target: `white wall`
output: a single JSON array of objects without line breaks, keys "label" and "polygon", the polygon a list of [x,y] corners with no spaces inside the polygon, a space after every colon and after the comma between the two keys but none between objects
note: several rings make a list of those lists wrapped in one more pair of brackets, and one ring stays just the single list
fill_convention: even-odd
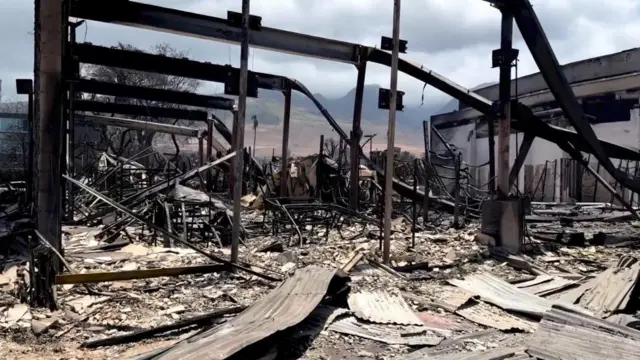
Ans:
[{"label": "white wall", "polygon": [[[471,165],[478,165],[486,163],[489,159],[489,151],[488,138],[475,138],[475,124],[471,124],[441,131],[446,138],[463,152],[463,160]],[[636,149],[640,148],[640,109],[631,109],[631,120],[627,121],[596,124],[592,126],[596,135],[600,139]],[[547,161],[557,160],[558,175],[556,181],[555,201],[560,201],[560,159],[569,157],[555,144],[536,137],[525,161],[525,165],[542,165]],[[488,165],[472,172],[477,180],[475,185],[485,185],[488,181]],[[514,163],[516,156],[516,134],[512,134],[510,138],[510,164]],[[524,192],[524,165],[519,174],[519,190]],[[440,149],[438,139],[432,139],[432,150]],[[522,143],[523,135],[521,132],[518,136],[518,144]],[[497,135],[495,139],[497,151]],[[620,162],[614,160],[614,165]],[[473,131],[473,136],[468,136]],[[493,155],[497,158],[497,154]]]}]

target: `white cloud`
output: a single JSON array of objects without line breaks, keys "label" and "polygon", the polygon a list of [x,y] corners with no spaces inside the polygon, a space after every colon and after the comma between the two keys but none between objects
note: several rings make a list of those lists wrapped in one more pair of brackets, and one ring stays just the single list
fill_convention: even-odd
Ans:
[{"label": "white cloud", "polygon": [[[500,13],[483,0],[412,0],[403,2],[401,37],[409,41],[409,53],[402,56],[421,64],[467,87],[497,79],[497,72],[490,68],[490,51],[499,45]],[[599,0],[538,0],[532,1],[559,60],[563,63],[623,50],[636,46],[636,36],[640,30],[638,19],[640,4],[637,0],[608,0],[605,5]],[[377,46],[381,35],[391,35],[392,2],[380,0],[326,0],[322,1],[282,0],[276,2],[269,0],[253,0],[252,13],[263,17],[263,25]],[[265,51],[255,51],[250,61],[253,70],[289,76],[301,80],[314,92],[319,92],[329,96],[341,96],[355,85],[356,73],[352,66]],[[32,71],[32,35],[33,3],[21,0],[3,0],[3,10],[0,14],[0,45],[3,50],[0,59],[0,76],[4,83],[4,94],[10,96],[14,93],[13,84],[15,78],[29,76]],[[92,42],[96,44],[113,45],[120,40],[145,49],[157,42],[167,42],[177,48],[188,50],[194,59],[225,64],[229,62],[237,66],[239,57],[238,47],[201,40],[105,24],[90,23],[88,27],[79,29],[78,39]],[[225,18],[227,10],[240,11],[240,2],[228,0],[213,1],[195,0],[150,0],[146,2]],[[402,74],[399,78],[399,88],[407,93],[405,102],[419,103],[423,84]],[[389,68],[371,64],[368,69],[367,82],[389,86]],[[515,46],[521,51],[520,74],[536,72],[536,67],[525,45],[518,36]],[[424,95],[428,98],[444,97],[437,91],[428,87]]]}]

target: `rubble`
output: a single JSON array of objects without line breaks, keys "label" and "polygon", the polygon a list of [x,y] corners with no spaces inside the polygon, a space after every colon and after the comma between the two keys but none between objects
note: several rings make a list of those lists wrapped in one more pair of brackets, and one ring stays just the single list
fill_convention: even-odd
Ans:
[{"label": "rubble", "polygon": [[[17,345],[7,337],[0,345],[12,348],[23,346],[43,354],[51,344],[64,344],[66,358],[87,359],[133,356],[137,359],[272,358],[300,358],[443,359],[500,357],[515,360],[540,354],[539,335],[552,330],[550,323],[559,310],[590,319],[600,318],[614,326],[637,327],[638,251],[635,247],[638,225],[617,215],[597,215],[593,212],[613,212],[610,207],[579,206],[557,209],[547,207],[528,220],[528,239],[521,254],[509,254],[497,246],[496,240],[480,232],[480,224],[470,216],[458,227],[445,211],[427,226],[399,211],[395,214],[390,242],[390,263],[383,263],[377,207],[350,210],[338,201],[320,202],[313,198],[279,198],[258,192],[244,197],[238,263],[231,263],[230,208],[228,196],[203,191],[192,181],[198,172],[178,175],[183,183],[159,179],[152,189],[138,189],[120,202],[82,182],[72,179],[84,193],[77,195],[87,211],[62,228],[65,272],[55,277],[58,310],[29,307],[29,256],[3,256],[0,277],[0,326],[5,333],[24,336],[28,345]],[[300,193],[314,189],[299,178],[290,184]],[[309,174],[312,162],[302,159],[296,163],[299,172]],[[212,355],[211,346],[225,350]],[[626,346],[637,346],[624,339]]]}]

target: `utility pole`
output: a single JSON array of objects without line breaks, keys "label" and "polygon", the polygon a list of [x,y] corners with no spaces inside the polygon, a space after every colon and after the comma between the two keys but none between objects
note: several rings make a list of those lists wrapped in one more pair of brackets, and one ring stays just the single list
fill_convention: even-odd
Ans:
[{"label": "utility pole", "polygon": [[391,72],[390,87],[391,95],[389,113],[387,140],[387,157],[385,175],[384,224],[384,233],[383,262],[388,265],[390,258],[390,239],[391,225],[392,203],[392,192],[394,161],[394,148],[397,96],[398,61],[399,53],[399,42],[400,22],[401,0],[394,0],[393,21],[393,46],[391,66]]},{"label": "utility pole", "polygon": [[[63,28],[66,23],[63,14],[63,0],[35,0],[35,28],[34,45],[35,49],[34,70],[35,79],[34,120],[37,149],[37,168],[34,187],[37,189],[36,210],[37,229],[48,243],[59,252],[61,251],[61,204],[62,200],[61,181],[62,154],[64,133],[62,110],[62,46],[64,41]],[[34,291],[33,305],[55,308],[54,285],[55,273],[59,271],[59,265],[54,255],[50,254],[38,254],[35,259],[38,269],[37,274],[31,274]]]},{"label": "utility pole", "polygon": [[236,154],[235,159],[235,176],[233,196],[234,205],[233,210],[232,240],[231,263],[237,263],[241,222],[240,216],[241,210],[242,184],[243,180],[244,160],[244,135],[246,111],[248,74],[249,34],[250,0],[242,0],[242,7],[241,36],[241,59],[239,81],[238,115],[237,118],[235,147]]}]

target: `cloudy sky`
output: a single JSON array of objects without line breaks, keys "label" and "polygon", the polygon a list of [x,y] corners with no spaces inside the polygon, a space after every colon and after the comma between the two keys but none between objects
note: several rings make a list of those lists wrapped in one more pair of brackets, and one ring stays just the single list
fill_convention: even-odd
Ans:
[{"label": "cloudy sky", "polygon": [[[408,40],[409,52],[403,57],[426,66],[464,86],[470,87],[497,79],[497,71],[490,69],[490,51],[499,45],[500,13],[481,0],[404,0],[401,17],[401,38]],[[561,63],[602,55],[638,46],[637,36],[640,32],[640,1],[634,0],[531,0]],[[252,0],[251,13],[262,17],[262,25],[376,46],[382,34],[390,37],[392,22],[392,0]],[[2,0],[0,15],[0,77],[3,81],[4,100],[15,98],[14,78],[32,76],[33,2],[22,0]],[[239,61],[239,47],[162,33],[91,22],[78,30],[78,40],[103,45],[113,45],[120,41],[145,49],[156,43],[166,42],[179,49],[187,50],[193,59],[215,63],[237,65]],[[252,49],[249,65],[252,70],[289,76],[302,81],[314,92],[318,92],[330,97],[340,97],[355,85],[356,73],[352,66]],[[240,11],[240,0],[147,0],[143,2],[226,18],[226,10]],[[406,92],[405,103],[419,103],[423,84],[401,73],[398,88]],[[369,65],[367,83],[389,87],[389,69],[378,65]],[[515,47],[521,49],[520,74],[536,73],[536,68],[518,33]],[[445,95],[427,88],[425,96],[434,100]],[[205,91],[221,91],[221,85],[211,84]]]}]

